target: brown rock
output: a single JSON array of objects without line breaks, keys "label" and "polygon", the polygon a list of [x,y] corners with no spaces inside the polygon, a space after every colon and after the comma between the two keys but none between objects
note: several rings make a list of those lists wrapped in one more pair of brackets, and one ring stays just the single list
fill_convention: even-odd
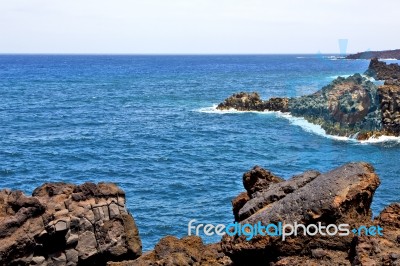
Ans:
[{"label": "brown rock", "polygon": [[239,92],[241,93],[234,94],[225,100],[217,106],[217,109],[221,110],[225,110],[234,109],[241,111],[264,111],[265,107],[263,102],[258,93],[254,92],[250,93],[244,92]]},{"label": "brown rock", "polygon": [[241,192],[237,197],[232,200],[232,210],[235,218],[235,222],[239,220],[239,212],[243,207],[250,199],[250,198],[246,192]]},{"label": "brown rock", "polygon": [[107,266],[136,266],[155,265],[172,266],[201,265],[214,266],[231,265],[231,260],[223,254],[220,244],[204,245],[200,237],[194,236],[185,237],[181,239],[172,236],[168,236],[161,239],[155,247],[153,251],[147,253],[135,260],[118,263],[109,262]]},{"label": "brown rock", "polygon": [[[79,186],[62,183],[47,183],[34,190],[33,197],[26,197],[21,191],[0,190],[0,265],[86,265],[105,265],[108,260],[118,261],[136,258],[141,255],[141,243],[138,230],[132,216],[126,211],[125,202],[125,193],[113,183],[101,183],[97,184],[87,183]],[[93,206],[112,215],[110,216],[99,213],[96,217],[94,212]]]},{"label": "brown rock", "polygon": [[243,183],[244,187],[247,191],[248,195],[251,197],[252,194],[258,191],[267,190],[270,185],[274,183],[278,183],[283,181],[285,180],[281,178],[276,176],[269,171],[264,169],[259,166],[254,166],[250,171],[246,172],[243,176]]},{"label": "brown rock", "polygon": [[[286,181],[272,185],[262,193],[256,193],[254,198],[250,199],[244,206],[252,204],[254,212],[240,223],[255,224],[260,222],[264,225],[281,222],[293,224],[295,222],[305,224],[316,223],[320,222],[324,225],[346,223],[350,225],[356,225],[362,223],[371,223],[371,215],[370,206],[373,194],[380,182],[371,165],[364,163],[351,163],[324,174],[320,174],[316,172],[309,172]],[[351,246],[352,235],[346,237],[342,236],[317,237],[305,236],[289,238],[284,241],[277,237],[262,236],[258,235],[247,241],[244,236],[231,237],[227,235],[222,239],[222,247],[225,253],[229,255],[235,263],[247,263],[256,265],[261,261],[278,261],[278,257],[303,256],[313,257],[312,252],[316,247],[325,250],[337,250],[345,253]],[[265,202],[265,196],[267,192],[280,195],[275,201]],[[283,188],[287,185],[291,188],[285,192]],[[314,255],[318,256],[322,253],[314,251]],[[258,198],[262,198],[258,202],[254,203]],[[260,202],[264,204],[260,206]]]}]

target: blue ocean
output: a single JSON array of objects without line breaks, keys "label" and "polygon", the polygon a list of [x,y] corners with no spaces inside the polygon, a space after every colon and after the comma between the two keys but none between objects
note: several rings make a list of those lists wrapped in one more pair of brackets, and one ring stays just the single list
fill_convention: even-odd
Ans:
[{"label": "blue ocean", "polygon": [[[350,161],[367,161],[374,165],[382,181],[373,201],[373,210],[376,215],[387,204],[400,200],[400,141],[395,139],[362,143],[349,139],[340,139],[327,136],[324,132],[300,119],[276,113],[217,112],[214,106],[237,91],[258,91],[264,99],[277,96],[298,96],[313,93],[337,77],[365,72],[370,62],[366,60],[338,60],[326,55],[233,55],[192,56],[78,55],[0,55],[0,188],[19,189],[30,195],[34,188],[45,182],[116,182],[126,193],[128,206],[138,225],[144,250],[152,249],[161,237],[168,235],[183,236],[187,234],[187,223],[194,218],[200,223],[227,224],[233,220],[230,200],[243,191],[242,174],[255,165],[259,165],[284,178],[312,169],[326,171]],[[208,242],[217,241],[218,237],[203,238]]]}]

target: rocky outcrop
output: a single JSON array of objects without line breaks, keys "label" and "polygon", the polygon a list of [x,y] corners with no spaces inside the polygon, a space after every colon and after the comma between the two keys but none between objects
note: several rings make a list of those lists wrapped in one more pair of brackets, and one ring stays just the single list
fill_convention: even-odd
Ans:
[{"label": "rocky outcrop", "polygon": [[330,84],[313,94],[296,98],[292,98],[289,103],[289,109],[292,115],[304,117],[307,121],[320,125],[329,135],[350,136],[360,132],[381,130],[381,118],[377,88],[374,84],[360,74],[356,74],[347,78],[339,77]]},{"label": "rocky outcrop", "polygon": [[[263,101],[257,93],[245,93],[235,94],[227,99],[216,108],[221,110],[234,109],[242,111],[273,111],[290,112],[293,116],[302,117],[310,122],[321,126],[328,134],[333,135],[351,137],[363,140],[384,135],[400,136],[400,66],[396,64],[387,64],[375,58],[371,62],[369,67],[364,76],[356,74],[347,78],[340,77],[313,94],[292,98],[273,98]],[[372,77],[378,80],[384,80],[384,85],[378,87],[368,76]]]},{"label": "rocky outcrop", "polygon": [[[384,228],[384,236],[372,236],[358,235],[352,232],[347,236],[290,236],[283,242],[281,237],[257,235],[250,240],[246,240],[246,236],[224,236],[221,243],[223,251],[233,259],[234,265],[297,265],[400,265],[400,204],[394,204],[386,208],[375,220],[371,220],[371,212],[370,207],[374,193],[380,182],[372,166],[366,163],[350,163],[327,173],[321,173],[314,171],[309,171],[291,178],[286,181],[279,180],[265,185],[264,189],[259,189],[260,185],[256,185],[257,192],[249,195],[247,200],[235,215],[236,221],[242,224],[256,224],[260,222],[264,225],[271,224],[299,222],[305,225],[322,223],[321,225],[348,223],[351,229],[363,225],[367,226],[378,225]],[[246,191],[253,191],[246,183]]]},{"label": "rocky outcrop", "polygon": [[370,59],[374,58],[387,59],[400,59],[400,49],[396,49],[398,50],[377,51],[369,51],[353,54],[346,56],[346,59]]},{"label": "rocky outcrop", "polygon": [[263,191],[264,190],[268,189],[270,185],[284,181],[285,180],[275,175],[269,171],[264,169],[259,166],[254,166],[251,170],[243,174],[243,183],[244,187],[247,191],[248,195],[251,197],[254,193]]},{"label": "rocky outcrop", "polygon": [[234,94],[225,100],[217,106],[217,109],[222,110],[237,109],[235,110],[242,111],[264,111],[265,109],[264,103],[258,93],[254,92],[251,93],[241,92],[240,93]]},{"label": "rocky outcrop", "polygon": [[286,180],[259,166],[255,166],[243,175],[243,184],[245,191],[232,201],[235,221],[241,224],[277,224],[281,222],[292,224],[296,222],[307,225],[320,223],[323,227],[329,224],[348,224],[350,229],[362,226],[379,226],[383,228],[384,236],[368,236],[354,232],[344,236],[325,235],[304,236],[300,232],[298,236],[289,236],[283,241],[281,236],[255,235],[251,240],[247,240],[245,235],[224,236],[220,243],[204,244],[199,236],[188,236],[181,239],[171,236],[163,237],[153,250],[141,255],[141,244],[136,225],[131,215],[125,209],[125,193],[115,185],[107,183],[75,185],[62,183],[45,184],[34,191],[32,197],[27,197],[21,191],[0,190],[0,265],[105,265],[112,266],[183,265],[243,266],[252,265],[302,265],[306,266],[311,265],[400,265],[400,203],[394,203],[384,209],[379,216],[372,220],[370,207],[374,193],[380,182],[372,166],[366,163],[350,163],[326,173],[307,171]]},{"label": "rocky outcrop", "polygon": [[400,265],[400,203],[393,203],[384,209],[374,221],[374,224],[384,228],[384,237],[356,236],[353,240],[352,246],[349,254],[352,261],[352,265]]},{"label": "rocky outcrop", "polygon": [[47,183],[34,190],[32,197],[27,197],[20,191],[0,190],[0,265],[105,265],[108,260],[118,261],[135,258],[141,255],[141,242],[138,231],[133,218],[127,211],[125,204],[125,193],[115,185],[110,183],[101,183],[97,184],[87,183],[78,186],[64,183]]},{"label": "rocky outcrop", "polygon": [[397,64],[388,64],[384,62],[379,61],[377,58],[375,58],[371,60],[369,67],[365,74],[374,78],[377,80],[384,80],[390,85],[400,85],[399,81],[400,79],[400,66]]},{"label": "rocky outcrop", "polygon": [[380,101],[380,107],[382,115],[382,128],[384,132],[388,135],[400,135],[400,86],[390,85],[385,85],[380,87],[378,92]]},{"label": "rocky outcrop", "polygon": [[269,100],[265,101],[264,102],[265,110],[274,111],[285,112],[289,112],[289,98],[270,98]]},{"label": "rocky outcrop", "polygon": [[246,92],[239,92],[241,93],[234,94],[226,99],[221,103],[217,107],[218,110],[227,110],[234,109],[240,111],[266,111],[264,110],[287,112],[288,110],[288,105],[289,101],[288,98],[272,98],[266,101],[262,100],[258,93],[254,92],[250,93]]},{"label": "rocky outcrop", "polygon": [[202,266],[200,265],[209,266],[217,266],[232,265],[232,261],[222,251],[220,243],[204,245],[200,237],[192,236],[185,237],[181,239],[172,236],[168,236],[161,239],[156,245],[153,251],[146,253],[138,259],[132,261],[118,262],[119,263],[110,262],[107,266],[146,266],[150,265],[159,266],[184,266],[189,265]]}]

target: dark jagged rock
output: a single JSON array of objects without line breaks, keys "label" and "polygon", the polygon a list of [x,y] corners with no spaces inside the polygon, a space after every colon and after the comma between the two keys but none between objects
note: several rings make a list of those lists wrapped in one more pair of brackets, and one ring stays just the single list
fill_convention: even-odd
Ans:
[{"label": "dark jagged rock", "polygon": [[370,59],[374,58],[385,59],[400,59],[400,49],[396,49],[398,50],[377,51],[369,51],[353,54],[346,56],[346,59]]},{"label": "dark jagged rock", "polygon": [[138,259],[132,261],[118,262],[119,263],[110,262],[107,266],[146,266],[151,265],[174,266],[199,265],[210,266],[216,266],[231,265],[232,261],[223,253],[220,243],[204,245],[200,237],[192,236],[185,237],[181,239],[172,236],[168,236],[161,239],[155,247],[153,251],[146,253]]},{"label": "dark jagged rock", "polygon": [[351,255],[352,265],[400,265],[400,244],[397,240],[400,234],[400,203],[393,203],[384,209],[376,219],[375,217],[375,224],[382,226],[384,229],[384,237],[380,238],[364,236],[356,236],[353,241],[353,245],[350,252]]},{"label": "dark jagged rock", "polygon": [[257,193],[251,195],[251,197],[243,206],[238,212],[236,221],[241,221],[249,217],[263,208],[279,200],[292,193],[296,190],[302,187],[320,175],[320,173],[316,171],[308,171],[300,175],[297,175],[286,181],[283,180],[279,182],[272,184],[261,191]]},{"label": "dark jagged rock", "polygon": [[248,195],[250,196],[256,192],[268,189],[270,185],[284,181],[285,180],[281,178],[276,176],[269,171],[264,169],[259,166],[254,166],[251,170],[243,174],[243,183],[244,187],[247,191]]},{"label": "dark jagged rock", "polygon": [[377,58],[375,58],[371,60],[369,67],[365,74],[374,78],[377,80],[384,80],[386,81],[388,85],[399,85],[400,75],[400,66],[397,64],[388,64],[384,62],[379,61]]},{"label": "dark jagged rock", "polygon": [[388,135],[400,135],[400,86],[388,85],[384,85],[379,88],[380,107],[382,115],[382,128],[384,132]]},{"label": "dark jagged rock", "polygon": [[105,265],[107,261],[112,260],[118,261],[136,258],[141,255],[141,241],[133,217],[127,212],[125,204],[125,193],[115,185],[110,183],[101,183],[97,184],[87,183],[79,186],[62,183],[47,183],[34,190],[32,197],[26,197],[21,191],[0,190],[0,265]]},{"label": "dark jagged rock", "polygon": [[246,92],[239,92],[241,93],[234,94],[226,99],[221,103],[217,107],[218,110],[224,110],[235,109],[239,111],[266,111],[264,110],[287,112],[288,110],[288,105],[289,101],[288,98],[272,98],[266,101],[262,100],[258,93],[254,92],[250,93]]},{"label": "dark jagged rock", "polygon": [[254,92],[253,93],[239,92],[241,93],[234,94],[228,98],[224,100],[224,102],[219,104],[216,108],[220,110],[224,110],[235,109],[241,111],[263,111],[265,110],[264,103],[261,99],[258,93]]},{"label": "dark jagged rock", "polygon": [[[351,163],[324,174],[313,171],[310,171],[279,183],[273,184],[264,193],[256,193],[242,208],[239,212],[240,223],[255,224],[259,222],[265,225],[272,223],[284,222],[293,224],[295,221],[306,225],[320,222],[324,225],[346,223],[352,226],[357,226],[361,224],[372,224],[370,206],[373,195],[380,182],[371,165],[364,163]],[[268,262],[278,263],[274,265],[298,265],[293,263],[302,261],[306,266],[305,261],[317,261],[321,259],[332,260],[331,264],[325,265],[336,265],[340,261],[345,261],[351,247],[355,247],[352,236],[310,236],[290,237],[284,241],[279,237],[263,236],[258,235],[249,241],[243,236],[237,236],[233,237],[225,235],[222,241],[222,247],[225,253],[231,257],[234,263],[241,265],[264,265]]]},{"label": "dark jagged rock", "polygon": [[379,101],[377,92],[377,88],[372,82],[358,74],[345,78],[339,77],[330,84],[313,94],[296,98],[289,99],[289,109],[292,115],[303,117],[310,122],[320,125],[328,134],[344,136],[350,136],[362,131],[372,131],[381,129],[381,116],[379,108]]},{"label": "dark jagged rock", "polygon": [[366,163],[350,163],[324,174],[314,171],[309,171],[285,180],[258,166],[243,174],[243,185],[247,189],[232,201],[236,222],[253,224],[259,221],[265,224],[279,221],[291,223],[298,222],[306,225],[320,222],[322,225],[346,223],[353,227],[374,225],[384,227],[384,236],[351,235],[347,236],[305,236],[289,237],[283,242],[280,237],[256,236],[248,242],[243,236],[224,236],[221,242],[212,244],[204,244],[200,237],[190,236],[180,239],[170,236],[162,238],[153,250],[141,255],[141,244],[133,218],[125,210],[125,193],[114,184],[101,183],[97,185],[88,183],[79,186],[62,183],[53,183],[45,184],[35,190],[32,197],[25,197],[21,191],[0,190],[0,265],[105,265],[112,266],[183,265],[243,266],[252,265],[298,265],[302,266],[317,265],[335,266],[340,265],[400,265],[400,203],[394,203],[384,209],[379,216],[372,220],[370,207],[373,195],[380,182],[372,166]]},{"label": "dark jagged rock", "polygon": [[289,110],[289,98],[270,98],[270,99],[264,102],[265,110],[273,111],[288,112]]},{"label": "dark jagged rock", "polygon": [[232,200],[232,210],[236,221],[239,220],[239,212],[243,207],[250,199],[250,198],[247,192],[242,192],[236,197]]}]

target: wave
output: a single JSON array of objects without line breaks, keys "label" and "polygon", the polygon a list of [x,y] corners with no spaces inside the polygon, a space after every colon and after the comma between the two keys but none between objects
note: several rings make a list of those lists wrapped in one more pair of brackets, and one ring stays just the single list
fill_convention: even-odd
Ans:
[{"label": "wave", "polygon": [[377,143],[392,142],[396,142],[400,143],[400,137],[393,136],[389,136],[383,135],[385,136],[376,137],[378,138],[373,137],[367,140],[362,140],[358,142],[363,143],[367,143],[365,144],[372,143]]},{"label": "wave", "polygon": [[351,74],[348,74],[344,75],[338,75],[330,76],[327,78],[332,79],[336,79],[340,77],[345,78],[347,78],[353,75]]},{"label": "wave", "polygon": [[400,137],[390,136],[371,137],[370,139],[366,140],[356,140],[355,135],[351,137],[339,136],[327,134],[325,130],[319,125],[311,123],[302,117],[297,117],[293,116],[289,113],[283,113],[279,111],[239,111],[235,109],[223,110],[218,110],[216,104],[211,107],[207,107],[194,110],[195,111],[203,113],[224,114],[235,114],[253,113],[273,115],[286,119],[292,125],[301,127],[304,131],[327,138],[335,140],[355,143],[362,144],[372,144],[390,142],[400,142]]},{"label": "wave", "polygon": [[206,107],[195,110],[193,110],[198,112],[205,113],[224,114],[247,113],[251,113],[266,114],[272,114],[277,113],[279,112],[271,111],[240,111],[232,108],[227,110],[221,110],[217,109],[218,104],[217,106],[216,104],[211,107]]},{"label": "wave", "polygon": [[[336,75],[327,77],[330,79],[334,79],[332,80],[339,78],[339,77],[346,78],[347,78],[354,75],[355,74],[348,74],[344,75]],[[372,77],[362,74],[361,76],[372,82],[379,82],[376,80]]]},{"label": "wave", "polygon": [[347,58],[344,56],[323,56],[322,58],[330,60],[341,60]]}]

